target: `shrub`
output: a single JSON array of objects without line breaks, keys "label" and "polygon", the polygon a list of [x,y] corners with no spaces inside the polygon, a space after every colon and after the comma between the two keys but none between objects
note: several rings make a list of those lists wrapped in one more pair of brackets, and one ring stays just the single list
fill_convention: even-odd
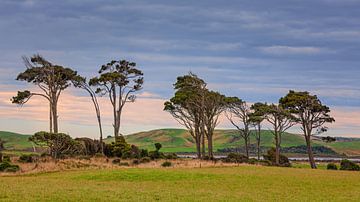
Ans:
[{"label": "shrub", "polygon": [[139,159],[134,159],[132,162],[132,164],[136,165],[140,164],[140,163]]},{"label": "shrub", "polygon": [[258,162],[258,160],[254,158],[250,158],[249,160],[248,158],[248,163],[251,164],[257,164]]},{"label": "shrub", "polygon": [[141,154],[139,148],[134,145],[127,144],[124,138],[117,138],[117,141],[110,144],[106,144],[104,148],[104,154],[108,157],[116,157],[125,159],[134,158],[140,158]]},{"label": "shrub", "polygon": [[151,162],[151,158],[149,157],[144,157],[140,159],[140,163],[147,163]]},{"label": "shrub", "polygon": [[166,161],[162,163],[161,166],[164,167],[171,167],[172,165],[172,163],[168,161]]},{"label": "shrub", "polygon": [[117,158],[111,161],[113,162],[111,163],[116,164],[120,164],[121,163],[121,159]]},{"label": "shrub", "polygon": [[0,172],[16,172],[21,169],[20,168],[18,165],[14,165],[12,164],[8,161],[3,161],[5,162],[0,163]]},{"label": "shrub", "polygon": [[[267,151],[267,154],[263,155],[264,159],[269,161],[273,164],[271,165],[276,165],[276,152],[275,148],[272,148]],[[280,153],[279,165],[280,164],[279,166],[288,167],[292,166],[291,165],[289,160],[285,155],[281,155]]]},{"label": "shrub", "polygon": [[327,170],[338,170],[338,169],[337,165],[333,163],[329,163],[328,165],[327,163]]},{"label": "shrub", "polygon": [[360,170],[360,166],[353,162],[346,159],[345,159],[341,161],[340,166],[340,170],[358,171]]},{"label": "shrub", "polygon": [[162,147],[161,143],[155,143],[154,145],[156,149],[156,151],[159,151]]},{"label": "shrub", "polygon": [[179,157],[175,154],[177,153],[169,153],[165,155],[165,158],[168,159],[176,159]]},{"label": "shrub", "polygon": [[10,156],[5,155],[4,157],[3,155],[3,162],[11,162],[11,160]]},{"label": "shrub", "polygon": [[32,155],[30,154],[28,155],[24,154],[20,156],[18,161],[22,163],[30,163],[34,162],[34,159]]},{"label": "shrub", "polygon": [[148,150],[146,149],[141,149],[140,153],[140,157],[148,157],[149,155]]},{"label": "shrub", "polygon": [[224,162],[231,163],[244,163],[248,161],[248,159],[245,155],[234,153],[229,153],[227,157],[223,159]]}]

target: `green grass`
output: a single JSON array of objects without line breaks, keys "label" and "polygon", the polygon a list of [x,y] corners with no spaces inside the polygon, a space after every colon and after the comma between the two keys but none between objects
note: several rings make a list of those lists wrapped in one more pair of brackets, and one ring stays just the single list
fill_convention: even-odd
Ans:
[{"label": "green grass", "polygon": [[255,166],[241,166],[239,167],[225,168],[167,169],[163,168],[147,169],[127,169],[72,171],[20,176],[0,177],[0,200],[5,201],[360,201],[360,176],[358,172],[335,171]]},{"label": "green grass", "polygon": [[6,150],[23,150],[27,149],[32,148],[32,146],[31,142],[28,141],[28,137],[29,139],[30,135],[24,135],[16,133],[8,132],[4,131],[0,131],[0,139],[1,139],[6,142],[5,143],[4,145]]}]

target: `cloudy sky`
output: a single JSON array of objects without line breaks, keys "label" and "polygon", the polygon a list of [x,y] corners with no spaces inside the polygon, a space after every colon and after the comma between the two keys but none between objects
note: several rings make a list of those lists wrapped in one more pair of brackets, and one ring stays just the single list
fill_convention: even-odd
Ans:
[{"label": "cloudy sky", "polygon": [[[229,96],[237,96],[251,103],[258,101],[275,102],[290,89],[299,90],[306,90],[318,95],[324,103],[330,106],[337,122],[329,126],[328,135],[335,135],[360,137],[360,0],[282,0],[234,1],[206,0],[158,1],[116,0],[110,1],[90,0],[86,1],[74,0],[53,1],[37,0],[0,0],[0,130],[12,131],[30,134],[48,128],[48,108],[45,101],[40,98],[34,99],[25,106],[19,107],[10,103],[10,99],[18,90],[29,89],[36,91],[35,87],[14,80],[18,73],[25,69],[20,57],[39,53],[54,63],[76,69],[79,73],[88,77],[94,76],[101,65],[113,59],[126,59],[136,62],[145,75],[145,85],[136,103],[130,104],[126,107],[121,131],[125,134],[158,128],[180,127],[167,113],[162,111],[164,101],[173,95],[172,85],[178,76],[192,71],[208,82],[209,88],[219,91]],[[97,137],[96,119],[90,100],[83,92],[70,88],[63,94],[59,108],[60,130],[75,136]],[[106,133],[111,135],[111,112],[108,99],[104,97],[101,101]],[[231,127],[225,118],[219,126],[223,128]]]}]

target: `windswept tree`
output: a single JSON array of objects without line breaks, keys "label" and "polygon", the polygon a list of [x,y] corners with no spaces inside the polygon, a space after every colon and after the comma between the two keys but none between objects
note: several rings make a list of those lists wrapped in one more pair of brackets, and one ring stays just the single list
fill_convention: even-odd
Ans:
[{"label": "windswept tree", "polygon": [[257,156],[258,160],[260,160],[261,148],[261,132],[262,124],[265,118],[265,113],[264,108],[266,105],[262,103],[255,103],[249,108],[254,111],[250,114],[250,121],[255,129],[255,135],[257,150]]},{"label": "windswept tree", "polygon": [[286,96],[280,99],[280,104],[287,109],[294,115],[297,117],[297,123],[301,124],[301,129],[305,138],[309,160],[310,164],[313,169],[316,169],[316,166],[312,150],[311,143],[311,136],[314,135],[314,129],[317,133],[321,132],[325,132],[328,128],[324,126],[327,123],[331,123],[336,120],[330,115],[330,108],[322,103],[316,95],[312,95],[308,92],[297,92],[291,90]]},{"label": "windswept tree", "polygon": [[72,81],[74,86],[77,88],[79,88],[83,89],[88,92],[90,96],[95,109],[97,120],[99,128],[100,138],[100,149],[102,153],[104,153],[103,138],[103,133],[101,119],[101,113],[99,104],[97,99],[97,95],[95,91],[94,91],[86,80],[86,78],[78,75],[74,77]]},{"label": "windswept tree", "polygon": [[236,97],[230,97],[226,99],[227,105],[227,109],[225,114],[228,120],[230,121],[232,125],[236,127],[239,132],[240,136],[244,139],[245,149],[245,153],[247,157],[249,157],[250,135],[251,133],[250,129],[251,123],[250,119],[251,111],[250,107],[248,106],[246,102]]},{"label": "windswept tree", "polygon": [[177,78],[177,82],[174,84],[175,94],[170,100],[164,103],[164,110],[168,112],[182,125],[186,127],[188,131],[195,141],[197,153],[197,157],[200,158],[202,157],[201,148],[201,140],[204,134],[203,128],[203,108],[202,103],[204,103],[203,95],[206,88],[206,83],[201,79],[194,74],[190,73],[187,75],[181,76]]},{"label": "windswept tree", "polygon": [[207,138],[208,144],[208,156],[209,158],[213,158],[213,137],[216,126],[219,124],[219,117],[222,112],[226,109],[226,100],[225,96],[217,92],[211,91],[206,91],[204,101],[204,116],[205,134]]},{"label": "windswept tree", "polygon": [[41,90],[38,92],[32,92],[28,90],[18,92],[17,95],[12,98],[12,102],[16,104],[23,105],[29,101],[32,97],[37,96],[45,98],[49,102],[50,114],[50,132],[58,133],[58,106],[59,98],[61,94],[65,89],[71,85],[71,80],[77,73],[70,68],[66,68],[62,66],[53,64],[45,59],[39,55],[35,55],[30,58],[23,57],[24,62],[27,69],[23,72],[18,75],[16,79],[21,81],[25,81],[33,84]]},{"label": "windswept tree", "polygon": [[114,134],[116,141],[120,140],[119,137],[124,138],[120,132],[121,120],[122,111],[126,103],[135,101],[136,97],[135,93],[141,90],[144,82],[143,72],[136,67],[136,63],[123,60],[118,61],[114,60],[100,67],[99,73],[100,75],[89,80],[89,85],[97,88],[95,92],[100,95],[108,95],[113,109],[113,117],[114,121],[113,125],[114,129]]},{"label": "windswept tree", "polygon": [[267,105],[268,104],[261,106],[261,110],[264,114],[265,119],[271,124],[273,128],[272,132],[274,136],[275,144],[275,161],[277,165],[280,165],[280,158],[281,146],[282,136],[284,132],[296,124],[296,119],[289,111],[285,109],[281,106],[273,104]]}]

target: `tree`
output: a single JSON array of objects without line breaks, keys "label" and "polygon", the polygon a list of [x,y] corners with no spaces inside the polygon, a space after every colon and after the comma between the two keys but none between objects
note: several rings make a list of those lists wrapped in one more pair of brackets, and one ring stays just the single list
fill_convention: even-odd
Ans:
[{"label": "tree", "polygon": [[78,88],[80,88],[86,90],[89,94],[93,103],[95,110],[97,118],[98,126],[99,126],[100,140],[101,153],[104,154],[103,135],[102,125],[101,120],[101,114],[100,107],[98,103],[97,96],[95,92],[87,82],[85,77],[83,77],[78,75],[74,77],[72,81],[74,86]]},{"label": "tree", "polygon": [[208,144],[208,157],[212,159],[213,157],[213,137],[216,126],[219,124],[219,117],[222,112],[226,109],[226,100],[225,102],[226,97],[223,95],[217,92],[211,91],[206,91],[205,93],[203,110],[204,112],[204,116],[205,134],[207,138]]},{"label": "tree", "polygon": [[251,111],[250,108],[246,102],[236,97],[230,97],[226,99],[227,105],[227,110],[225,114],[227,118],[231,123],[232,125],[236,127],[239,132],[240,136],[244,139],[246,155],[248,158],[249,156],[250,133],[250,123],[251,125],[250,118]]},{"label": "tree", "polygon": [[270,105],[266,104],[261,107],[261,111],[264,112],[265,118],[273,127],[273,131],[272,132],[274,136],[275,144],[275,161],[277,165],[280,165],[280,154],[281,146],[282,134],[287,130],[296,124],[296,119],[290,112],[279,105],[272,104]]},{"label": "tree", "polygon": [[39,55],[35,55],[30,58],[23,57],[24,62],[27,69],[23,72],[18,75],[16,79],[21,81],[25,81],[33,84],[40,88],[40,92],[31,92],[27,90],[23,91],[18,91],[17,96],[12,97],[12,103],[22,105],[26,103],[34,96],[39,96],[45,98],[49,103],[50,113],[50,132],[58,133],[58,112],[57,108],[60,95],[65,89],[71,85],[71,80],[77,73],[71,69],[67,68],[57,65],[51,63]]},{"label": "tree", "polygon": [[170,100],[164,103],[164,110],[170,113],[181,125],[185,126],[195,141],[197,153],[197,157],[201,158],[202,155],[201,150],[201,138],[204,137],[204,127],[202,127],[203,121],[203,104],[204,100],[203,98],[204,92],[206,88],[206,83],[201,79],[194,74],[190,73],[187,75],[181,76],[177,78],[177,82],[174,84],[175,94]]},{"label": "tree", "polygon": [[261,150],[260,152],[261,140],[261,125],[265,118],[265,113],[264,108],[265,104],[261,103],[255,103],[249,108],[254,111],[249,115],[250,119],[250,121],[254,127],[255,129],[255,136],[257,148],[257,156],[258,160],[260,160],[260,156]]},{"label": "tree", "polygon": [[312,95],[308,92],[298,92],[290,90],[288,94],[284,97],[280,99],[280,103],[284,108],[289,109],[291,113],[297,117],[297,123],[301,124],[301,129],[305,138],[309,160],[310,164],[313,169],[316,169],[316,166],[311,146],[311,138],[314,129],[321,132],[327,131],[327,129],[323,124],[335,122],[334,118],[330,116],[330,108],[322,103],[316,95]]},{"label": "tree", "polygon": [[78,142],[72,139],[69,135],[61,133],[51,133],[43,131],[36,133],[28,139],[32,142],[39,146],[48,147],[49,151],[49,153],[53,158],[57,159],[64,156],[65,155],[71,155],[78,154],[82,153],[83,148],[81,144]]},{"label": "tree", "polygon": [[2,152],[4,149],[4,140],[3,142],[0,138],[0,164],[2,161]]},{"label": "tree", "polygon": [[115,140],[119,140],[117,137],[122,136],[120,133],[121,117],[122,111],[126,103],[130,102],[134,102],[136,98],[135,93],[136,92],[142,89],[142,87],[144,80],[142,71],[136,68],[136,63],[123,60],[118,61],[114,60],[104,65],[102,65],[99,71],[100,76],[90,79],[89,85],[97,87],[95,92],[98,94],[103,95],[107,94],[108,95],[113,108],[113,112],[114,124],[113,122]]}]

